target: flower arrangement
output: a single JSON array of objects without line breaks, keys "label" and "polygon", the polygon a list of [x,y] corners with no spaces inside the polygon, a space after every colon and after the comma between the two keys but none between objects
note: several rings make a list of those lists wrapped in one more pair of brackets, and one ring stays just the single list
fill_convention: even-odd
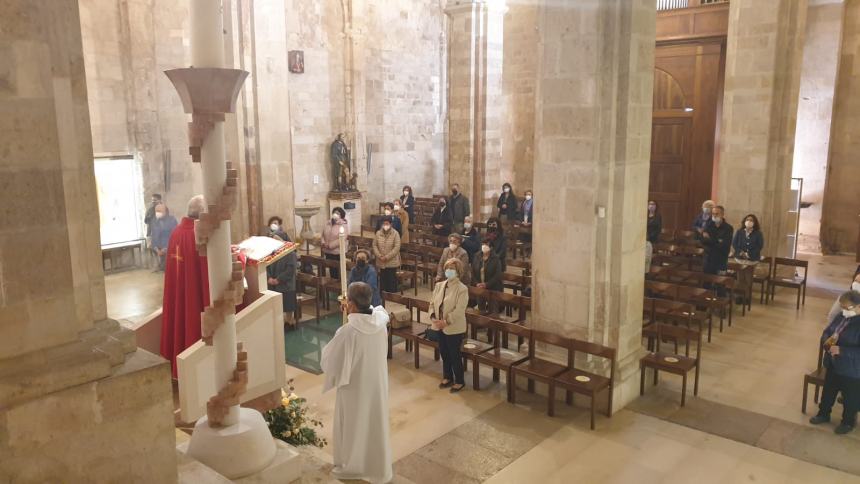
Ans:
[{"label": "flower arrangement", "polygon": [[319,436],[316,429],[324,427],[322,422],[312,418],[307,415],[306,399],[299,397],[294,393],[293,381],[291,378],[288,382],[289,394],[282,389],[282,405],[265,413],[264,418],[273,437],[279,439],[296,446],[311,445],[322,448],[329,442]]}]

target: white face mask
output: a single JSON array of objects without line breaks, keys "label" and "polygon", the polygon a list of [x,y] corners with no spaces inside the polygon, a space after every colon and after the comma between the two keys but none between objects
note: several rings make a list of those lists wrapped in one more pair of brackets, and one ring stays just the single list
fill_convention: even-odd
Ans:
[{"label": "white face mask", "polygon": [[339,213],[336,212],[332,214],[332,220],[340,220],[340,218],[341,218]]},{"label": "white face mask", "polygon": [[853,291],[860,292],[860,282],[855,281],[855,282],[852,283],[852,287],[851,285]]},{"label": "white face mask", "polygon": [[714,223],[718,224],[722,222],[722,218],[717,216],[713,216],[712,219]]},{"label": "white face mask", "polygon": [[526,194],[525,199],[530,201],[531,199],[532,201],[532,195],[527,195]]},{"label": "white face mask", "polygon": [[508,193],[510,192],[510,188],[505,187],[503,190],[504,193]]},{"label": "white face mask", "polygon": [[452,251],[456,251],[456,250],[458,247],[458,245],[454,243],[450,243],[449,245],[449,249]]},{"label": "white face mask", "polygon": [[155,214],[156,218],[160,219],[161,218],[165,215],[164,214],[163,212],[156,212]]},{"label": "white face mask", "polygon": [[857,315],[857,314],[856,310],[848,310],[844,309],[843,308],[842,313],[845,318],[851,318]]},{"label": "white face mask", "polygon": [[276,223],[272,223],[271,225],[270,223],[270,230],[273,232],[278,231],[279,227],[280,226]]},{"label": "white face mask", "polygon": [[711,214],[711,208],[708,208],[706,207],[702,209],[704,215],[706,215],[706,216]]},{"label": "white face mask", "polygon": [[395,205],[394,207],[394,211],[398,211],[402,208],[398,205]]},{"label": "white face mask", "polygon": [[409,191],[405,191],[404,190],[403,195],[408,197],[410,193]]},{"label": "white face mask", "polygon": [[464,228],[467,230],[471,229],[472,225],[471,223],[464,223]]},{"label": "white face mask", "polygon": [[482,247],[482,251],[485,255],[486,254],[490,252],[490,247],[487,245],[483,245]]},{"label": "white face mask", "polygon": [[392,211],[388,209],[387,208],[384,212],[385,215],[390,216],[392,213]]},{"label": "white face mask", "polygon": [[391,226],[389,225],[383,225],[382,227],[385,232],[388,232],[391,228]]},{"label": "white face mask", "polygon": [[745,227],[748,229],[753,229],[754,225],[754,222],[749,220],[745,221]]}]

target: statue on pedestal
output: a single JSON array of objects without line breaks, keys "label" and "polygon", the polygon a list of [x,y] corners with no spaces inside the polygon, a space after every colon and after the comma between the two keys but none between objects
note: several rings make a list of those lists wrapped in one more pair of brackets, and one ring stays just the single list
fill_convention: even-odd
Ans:
[{"label": "statue on pedestal", "polygon": [[332,168],[333,166],[333,184],[332,191],[337,192],[350,192],[357,191],[357,174],[353,173],[351,167],[351,154],[349,149],[344,140],[344,133],[339,133],[331,145],[330,149]]}]

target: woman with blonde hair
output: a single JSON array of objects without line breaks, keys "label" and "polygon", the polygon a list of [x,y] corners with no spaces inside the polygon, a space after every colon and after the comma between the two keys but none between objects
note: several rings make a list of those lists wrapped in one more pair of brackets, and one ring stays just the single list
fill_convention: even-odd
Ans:
[{"label": "woman with blonde hair", "polygon": [[445,280],[436,284],[431,301],[431,315],[432,329],[439,332],[439,349],[443,362],[443,378],[439,385],[439,389],[450,388],[451,393],[460,392],[465,386],[461,347],[467,329],[465,312],[468,304],[469,297],[468,288],[459,280],[465,269],[460,259],[452,258],[444,262]]}]

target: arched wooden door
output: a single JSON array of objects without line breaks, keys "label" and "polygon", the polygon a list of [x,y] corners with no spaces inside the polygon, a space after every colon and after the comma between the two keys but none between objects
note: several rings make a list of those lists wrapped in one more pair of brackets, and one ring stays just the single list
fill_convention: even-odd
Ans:
[{"label": "arched wooden door", "polygon": [[685,228],[689,222],[685,220],[689,186],[687,182],[689,168],[692,126],[692,118],[688,116],[654,118],[652,127],[651,161],[649,187],[650,199],[658,203],[662,215],[663,227],[667,229]]}]

